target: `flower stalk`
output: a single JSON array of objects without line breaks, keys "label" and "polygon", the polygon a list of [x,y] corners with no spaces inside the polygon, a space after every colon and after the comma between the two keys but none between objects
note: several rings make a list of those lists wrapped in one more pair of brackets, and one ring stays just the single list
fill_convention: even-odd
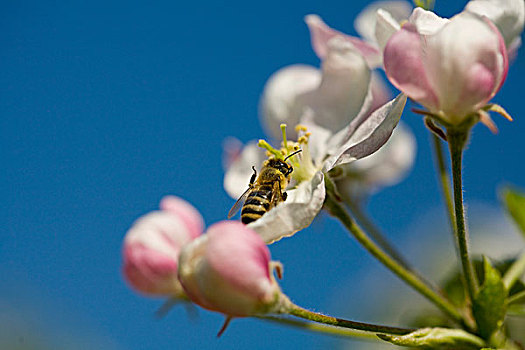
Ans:
[{"label": "flower stalk", "polygon": [[402,280],[424,296],[433,303],[446,314],[456,321],[464,324],[468,327],[469,325],[459,311],[443,296],[438,293],[418,276],[413,272],[408,270],[392,258],[377,245],[354,221],[348,214],[337,199],[332,181],[325,175],[325,181],[327,193],[325,206],[333,216],[337,217],[341,222],[367,251]]},{"label": "flower stalk", "polygon": [[292,327],[302,329],[307,331],[348,338],[355,338],[365,340],[371,340],[380,341],[380,340],[375,333],[330,325],[322,323],[301,321],[299,320],[283,317],[271,316],[256,316],[257,318],[268,321],[281,324]]},{"label": "flower stalk", "polygon": [[447,214],[451,227],[453,233],[457,224],[455,224],[454,206],[451,193],[450,183],[450,179],[446,168],[444,156],[440,138],[432,132],[431,136],[433,140],[433,145],[435,153],[436,161],[436,165],[438,170],[439,176],[439,180],[445,203],[447,210]]},{"label": "flower stalk", "polygon": [[283,312],[301,318],[320,323],[333,326],[340,327],[369,332],[399,335],[409,334],[415,330],[413,329],[393,327],[353,321],[326,315],[305,309],[295,304],[286,298],[282,306],[283,308]]},{"label": "flower stalk", "polygon": [[478,289],[478,283],[472,263],[469,256],[468,247],[468,242],[463,201],[462,174],[462,160],[463,152],[467,139],[469,128],[450,128],[446,131],[449,144],[449,148],[451,156],[454,199],[455,219],[456,227],[455,232],[465,283],[466,293],[473,301]]}]

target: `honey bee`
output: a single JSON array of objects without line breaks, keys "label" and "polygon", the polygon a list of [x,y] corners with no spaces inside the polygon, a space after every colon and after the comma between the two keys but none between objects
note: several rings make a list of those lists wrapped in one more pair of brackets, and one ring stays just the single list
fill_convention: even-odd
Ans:
[{"label": "honey bee", "polygon": [[283,191],[287,186],[294,168],[285,161],[302,150],[298,150],[289,155],[283,160],[275,158],[268,159],[264,162],[259,177],[255,168],[252,166],[254,172],[251,176],[248,189],[243,193],[228,213],[228,219],[232,218],[242,206],[241,215],[241,223],[248,224],[258,219],[275,206],[281,202],[285,201],[287,197],[287,193]]}]

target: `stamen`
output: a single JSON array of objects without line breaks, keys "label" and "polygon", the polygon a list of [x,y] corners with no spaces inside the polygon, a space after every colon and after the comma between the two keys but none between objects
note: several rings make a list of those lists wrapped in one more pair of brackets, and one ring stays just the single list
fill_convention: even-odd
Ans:
[{"label": "stamen", "polygon": [[280,124],[280,127],[282,132],[283,140],[283,144],[285,149],[288,150],[287,142],[286,131],[286,124],[282,123],[284,124]]},{"label": "stamen", "polygon": [[295,127],[295,131],[298,133],[302,132],[306,132],[307,130],[306,126],[302,125],[303,124],[299,124]]},{"label": "stamen", "polygon": [[258,146],[267,150],[270,154],[274,155],[277,159],[283,159],[283,153],[279,150],[274,149],[268,142],[262,139],[260,139],[258,143]]}]

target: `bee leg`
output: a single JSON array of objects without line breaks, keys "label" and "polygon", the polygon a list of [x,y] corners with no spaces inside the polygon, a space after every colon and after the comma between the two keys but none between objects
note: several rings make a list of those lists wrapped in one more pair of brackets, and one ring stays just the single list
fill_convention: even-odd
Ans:
[{"label": "bee leg", "polygon": [[280,183],[277,181],[273,183],[272,194],[270,201],[270,208],[272,208],[279,204],[282,200],[282,195]]},{"label": "bee leg", "polygon": [[252,166],[252,168],[254,172],[251,177],[250,180],[249,186],[250,188],[253,187],[254,182],[257,177],[257,172],[254,166]]},{"label": "bee leg", "polygon": [[287,197],[287,192],[283,192],[281,186],[281,182],[279,182],[279,192],[281,196],[282,201],[286,201]]},{"label": "bee leg", "polygon": [[282,191],[281,183],[280,181],[276,183],[278,183],[278,190],[279,196],[281,201],[285,201],[287,198],[287,193]]}]

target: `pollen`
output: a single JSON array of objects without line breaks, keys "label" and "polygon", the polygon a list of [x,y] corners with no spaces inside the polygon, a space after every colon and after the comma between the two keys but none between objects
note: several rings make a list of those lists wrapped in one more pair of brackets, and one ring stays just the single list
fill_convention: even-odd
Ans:
[{"label": "pollen", "polygon": [[295,127],[295,130],[298,136],[297,141],[289,140],[286,134],[286,124],[281,124],[280,126],[282,133],[282,141],[280,149],[273,148],[267,141],[262,139],[258,141],[258,146],[266,150],[268,157],[272,157],[283,160],[293,153],[302,150],[302,152],[292,156],[287,160],[293,167],[292,177],[295,179],[297,184],[304,181],[308,181],[318,170],[315,166],[310,153],[308,144],[311,135],[306,126],[300,124]]}]

